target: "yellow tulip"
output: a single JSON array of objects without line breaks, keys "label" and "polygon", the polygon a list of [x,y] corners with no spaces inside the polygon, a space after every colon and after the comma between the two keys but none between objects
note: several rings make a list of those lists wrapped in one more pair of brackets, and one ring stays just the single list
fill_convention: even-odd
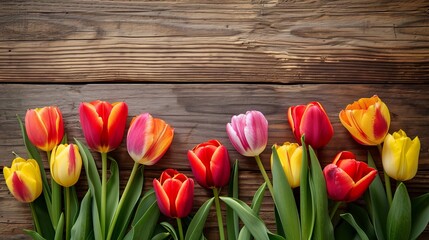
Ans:
[{"label": "yellow tulip", "polygon": [[50,169],[52,178],[60,185],[64,187],[69,187],[74,185],[78,180],[80,175],[82,164],[82,160],[77,146],[72,144],[61,144],[53,149],[50,162]]},{"label": "yellow tulip", "polygon": [[382,143],[389,129],[390,123],[390,112],[386,105],[378,96],[375,95],[370,98],[362,98],[352,104],[347,105],[345,109],[340,112],[339,117],[342,124],[350,133],[355,140],[361,144],[366,145],[374,146]]},{"label": "yellow tulip", "polygon": [[[274,145],[280,160],[282,166],[289,183],[292,188],[298,187],[300,184],[300,178],[302,162],[302,147],[296,143],[292,143],[286,142],[280,146],[276,144]],[[271,165],[273,161],[273,155],[271,155]]]},{"label": "yellow tulip", "polygon": [[416,136],[412,141],[402,129],[398,131],[387,135],[384,141],[382,153],[382,161],[384,170],[387,175],[399,181],[405,181],[413,178],[417,172],[419,155],[420,149],[420,139]]},{"label": "yellow tulip", "polygon": [[19,157],[14,159],[12,163],[11,168],[5,167],[3,168],[3,172],[5,180],[8,188],[12,194],[18,201],[28,203],[32,202],[39,197],[42,191],[42,181],[39,166],[34,159],[30,159],[26,160]]}]

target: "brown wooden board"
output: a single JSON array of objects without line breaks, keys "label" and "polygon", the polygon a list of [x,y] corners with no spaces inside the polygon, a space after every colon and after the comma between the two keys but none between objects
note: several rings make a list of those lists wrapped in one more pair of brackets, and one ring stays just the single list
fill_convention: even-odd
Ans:
[{"label": "brown wooden board", "polygon": [[[145,190],[149,189],[152,179],[158,176],[164,168],[175,168],[192,176],[186,155],[187,150],[192,149],[196,144],[214,138],[220,140],[228,149],[232,160],[238,159],[240,163],[240,198],[248,203],[263,180],[253,159],[241,156],[233,148],[227,137],[225,126],[230,120],[231,116],[253,109],[264,113],[269,122],[269,136],[268,147],[261,156],[266,169],[270,169],[269,159],[270,153],[269,146],[287,141],[295,141],[286,117],[288,107],[313,101],[319,101],[323,104],[334,127],[334,137],[328,145],[318,152],[322,166],[327,165],[340,150],[349,150],[355,153],[359,160],[365,160],[368,149],[373,153],[380,168],[381,164],[375,147],[365,147],[356,143],[341,124],[338,118],[338,112],[348,104],[362,97],[369,97],[376,93],[387,105],[391,113],[391,132],[403,129],[411,137],[418,135],[421,141],[419,170],[415,178],[406,183],[412,197],[429,191],[429,130],[428,126],[429,104],[429,85],[399,84],[309,84],[293,85],[271,84],[82,84],[76,85],[54,84],[0,84],[0,161],[0,167],[9,166],[13,158],[12,151],[22,156],[26,154],[16,116],[23,118],[27,109],[52,105],[58,106],[63,114],[66,131],[70,140],[76,138],[85,141],[79,124],[78,109],[80,102],[98,99],[110,101],[126,101],[129,107],[129,116],[127,126],[133,116],[146,112],[163,119],[175,128],[175,135],[172,145],[162,160],[155,165],[145,168]],[[0,233],[7,238],[22,238],[22,228],[32,228],[30,211],[28,205],[19,203],[9,193],[3,181],[0,185]],[[133,163],[127,152],[123,141],[121,147],[110,154],[118,160],[121,171],[121,186],[124,187]],[[270,229],[274,230],[273,204],[267,192],[261,212],[261,217],[267,224]],[[210,192],[197,185],[194,212],[210,196]],[[217,225],[213,210],[206,229],[209,239],[217,239]],[[84,173],[78,185],[79,196],[82,197],[87,188]],[[94,154],[98,166],[101,166],[98,155]],[[226,188],[221,192],[226,195]]]}]

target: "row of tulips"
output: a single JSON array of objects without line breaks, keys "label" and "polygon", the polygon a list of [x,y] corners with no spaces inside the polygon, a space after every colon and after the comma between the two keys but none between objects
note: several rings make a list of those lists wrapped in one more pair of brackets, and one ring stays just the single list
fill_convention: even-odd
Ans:
[{"label": "row of tulips", "polygon": [[[323,106],[317,102],[290,107],[286,115],[297,143],[273,144],[271,159],[272,179],[267,175],[259,155],[266,149],[268,140],[268,121],[260,111],[251,111],[231,117],[231,122],[226,124],[226,132],[232,145],[242,156],[254,158],[265,181],[255,193],[251,207],[238,198],[238,160],[232,166],[227,148],[217,140],[212,140],[196,145],[187,155],[195,181],[203,187],[213,192],[213,197],[209,199],[189,218],[193,208],[194,180],[173,169],[166,169],[158,179],[153,179],[153,188],[143,193],[143,166],[156,165],[171,145],[175,130],[163,120],[144,113],[133,118],[126,137],[126,144],[129,155],[135,162],[124,191],[120,195],[118,167],[116,161],[106,155],[119,146],[125,132],[128,107],[126,103],[122,102],[112,104],[102,101],[81,104],[79,108],[80,120],[86,142],[90,149],[101,154],[102,167],[100,176],[91,153],[86,146],[76,139],[74,143],[67,144],[61,112],[56,106],[28,110],[25,119],[25,128],[21,123],[24,139],[29,155],[29,161],[17,156],[10,167],[3,170],[7,186],[17,200],[30,204],[35,225],[35,231],[25,231],[35,239],[202,239],[205,222],[212,205],[215,204],[220,239],[252,239],[312,239],[416,239],[429,223],[429,193],[410,201],[404,182],[413,178],[417,172],[420,144],[418,137],[412,140],[401,130],[389,135],[390,114],[386,105],[376,96],[363,98],[347,106],[339,115],[340,121],[356,141],[362,145],[379,147],[384,173],[384,187],[372,158],[368,154],[368,162],[358,161],[353,153],[346,151],[339,152],[332,162],[322,169],[314,149],[319,149],[328,144],[335,132]],[[272,234],[267,228],[258,213],[267,187],[275,204],[277,232]],[[73,186],[78,181],[83,164],[86,173],[89,190],[80,203]],[[41,156],[34,146],[47,153],[51,179],[45,174]],[[158,222],[160,213],[177,220],[176,228],[169,222]],[[221,200],[227,205],[226,232],[221,211]],[[390,177],[399,182],[393,195],[390,184]],[[221,189],[229,184],[228,197],[220,195]],[[292,189],[299,187],[299,205]],[[364,203],[352,203],[363,196]],[[110,159],[110,178],[108,172],[108,159]]]}]

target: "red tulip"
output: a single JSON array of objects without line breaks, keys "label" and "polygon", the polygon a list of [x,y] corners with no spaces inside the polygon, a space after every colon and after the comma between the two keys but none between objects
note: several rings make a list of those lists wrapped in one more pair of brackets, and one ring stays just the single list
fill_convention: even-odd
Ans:
[{"label": "red tulip", "polygon": [[51,106],[47,107],[33,109],[29,109],[26,114],[25,119],[25,125],[27,134],[29,139],[35,146],[44,151],[51,151],[54,147],[60,143],[63,137],[64,133],[64,129],[63,120],[61,112],[57,107]]},{"label": "red tulip", "polygon": [[224,186],[228,183],[230,174],[230,161],[227,149],[219,141],[215,140],[212,140],[205,142],[198,145],[191,150],[188,151],[188,159],[190,163],[192,170],[194,176],[197,182],[202,186],[206,188],[219,188]]},{"label": "red tulip", "polygon": [[165,215],[172,218],[182,218],[187,216],[191,212],[193,203],[194,191],[194,181],[183,174],[175,170],[171,169],[167,169],[162,173],[159,181],[156,179],[153,180],[153,185],[155,192],[157,200],[158,205],[161,212]]},{"label": "red tulip", "polygon": [[335,201],[342,201],[349,202],[354,201],[362,195],[373,181],[377,174],[377,170],[368,166],[365,162],[355,160],[355,156],[352,152],[344,151],[338,154],[332,164],[326,166],[323,171],[326,181],[328,196]]},{"label": "red tulip", "polygon": [[90,148],[101,153],[107,153],[117,148],[122,140],[125,128],[128,112],[127,103],[121,102],[111,104],[104,101],[97,100],[90,103],[81,103],[79,109],[81,125],[88,145]]},{"label": "red tulip", "polygon": [[305,140],[307,144],[311,145],[314,149],[320,148],[324,146],[329,142],[333,135],[333,128],[329,119],[322,105],[318,102],[311,102],[310,104],[304,105],[293,106],[288,109],[288,120],[297,141],[301,144],[301,136],[305,133]]}]

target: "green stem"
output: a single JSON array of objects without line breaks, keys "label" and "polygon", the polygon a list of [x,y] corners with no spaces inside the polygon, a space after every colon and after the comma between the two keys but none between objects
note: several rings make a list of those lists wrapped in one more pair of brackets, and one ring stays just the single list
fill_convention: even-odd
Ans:
[{"label": "green stem", "polygon": [[[52,194],[51,207],[51,214],[52,214],[51,218],[54,229],[56,229],[57,226],[60,218],[61,212],[61,186],[55,182],[51,175],[51,184]],[[51,152],[47,150],[46,154],[47,152],[48,163],[50,163],[51,159]]]},{"label": "green stem", "polygon": [[71,215],[71,211],[70,194],[70,187],[66,187],[65,190],[65,202],[66,226],[66,240],[68,240],[70,239],[71,227],[71,220],[72,222]]},{"label": "green stem", "polygon": [[115,211],[112,221],[109,228],[108,234],[106,239],[111,239],[116,222],[121,211],[123,205],[133,182],[140,165],[143,168],[144,165],[138,164],[140,163],[135,162],[131,173],[123,193],[119,202],[118,206]]},{"label": "green stem", "polygon": [[259,156],[258,154],[256,157],[255,155],[255,159],[262,175],[266,183],[272,197],[274,198],[273,189],[272,184],[266,172]]},{"label": "green stem", "polygon": [[102,163],[102,176],[101,203],[101,210],[100,217],[101,229],[103,238],[105,238],[106,220],[106,211],[107,191],[107,153],[101,153]]},{"label": "green stem", "polygon": [[218,223],[219,232],[220,240],[224,240],[225,239],[224,228],[223,223],[221,210],[219,198],[219,192],[217,188],[213,188],[213,192],[215,199],[215,204],[217,217]]},{"label": "green stem", "polygon": [[386,189],[386,193],[389,205],[389,209],[392,203],[392,192],[391,188],[390,177],[386,174],[388,173],[384,172],[385,185]]},{"label": "green stem", "polygon": [[182,223],[180,218],[176,218],[179,232],[179,238],[180,240],[184,240],[183,230]]},{"label": "green stem", "polygon": [[342,203],[341,201],[337,201],[332,209],[330,215],[330,219],[332,220],[335,215],[336,212],[339,207]]},{"label": "green stem", "polygon": [[34,203],[32,202],[30,203],[29,203],[33,218],[33,219],[37,233],[40,233],[38,234],[42,235],[41,227],[40,226],[37,216],[35,208],[33,205]]}]

